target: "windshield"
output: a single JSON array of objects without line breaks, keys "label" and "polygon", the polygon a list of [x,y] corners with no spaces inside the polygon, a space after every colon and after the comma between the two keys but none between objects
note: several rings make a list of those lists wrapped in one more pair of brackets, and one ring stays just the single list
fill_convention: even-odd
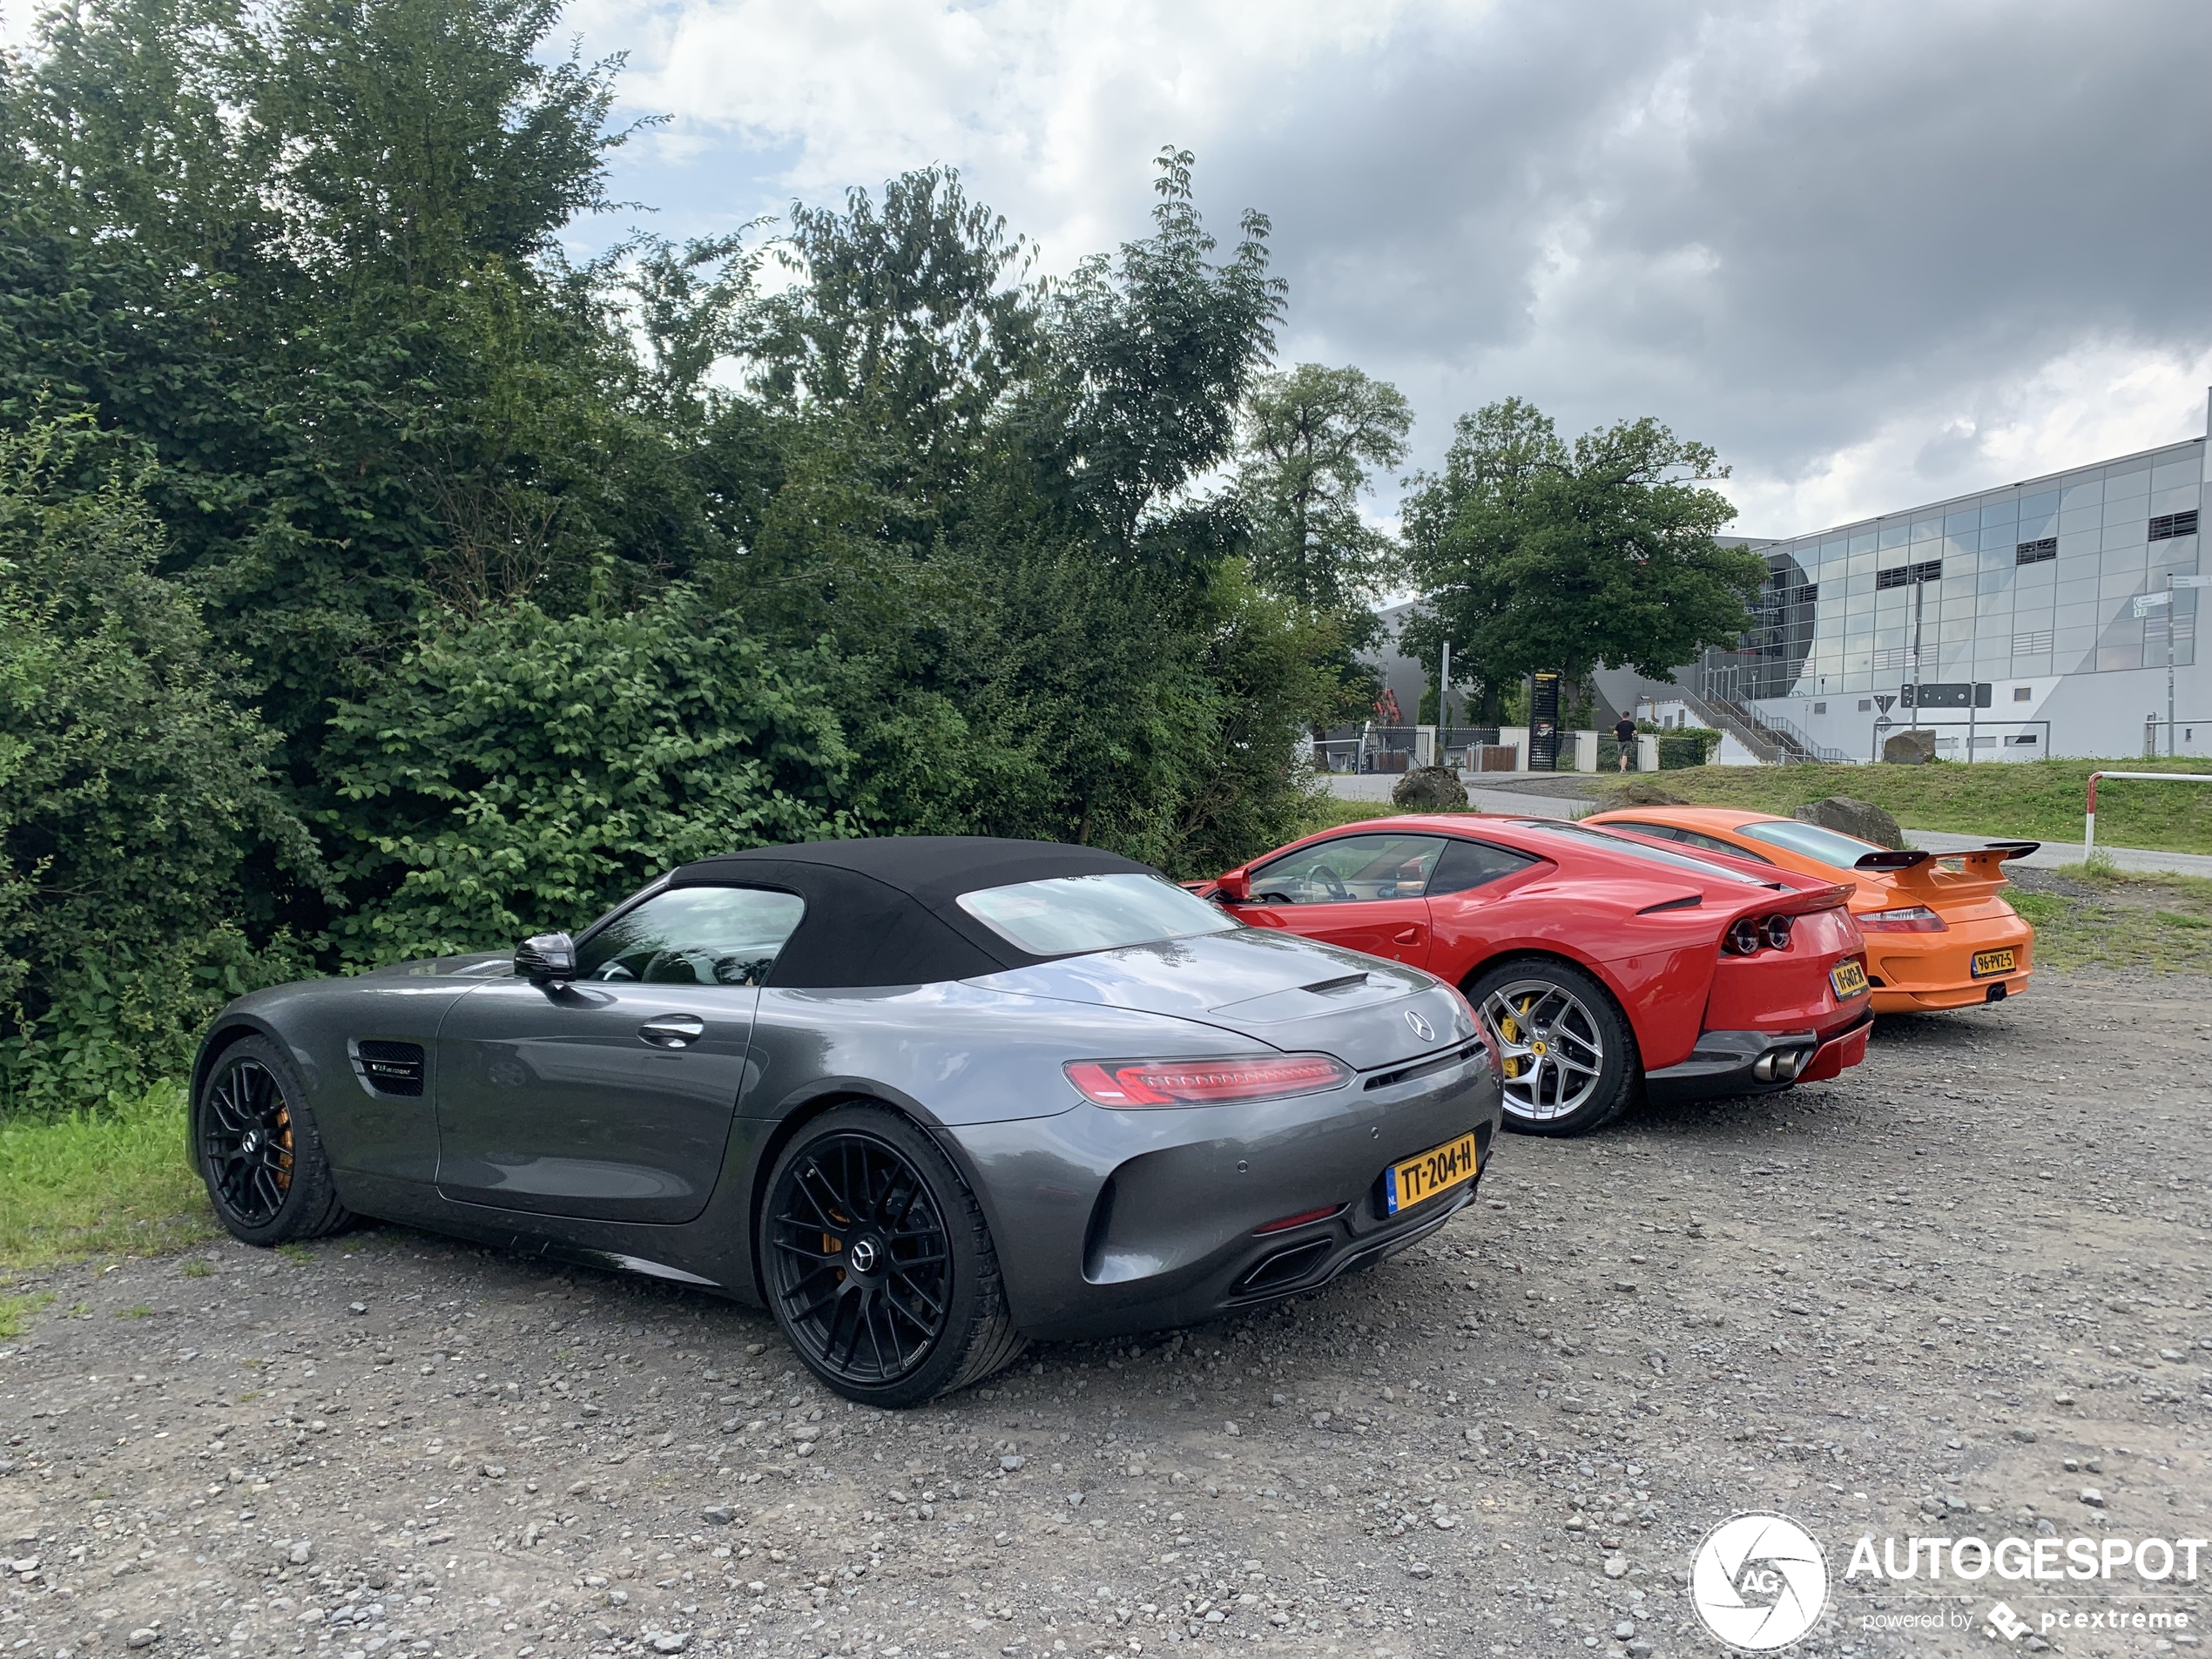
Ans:
[{"label": "windshield", "polygon": [[1231,930],[1244,925],[1218,907],[1157,876],[1126,873],[1049,879],[971,892],[959,896],[958,906],[1016,948],[1035,956],[1067,955]]},{"label": "windshield", "polygon": [[1738,833],[1802,854],[1838,869],[1849,869],[1868,853],[1884,850],[1875,844],[1815,825],[1792,820],[1777,819],[1746,823],[1737,826]]},{"label": "windshield", "polygon": [[1555,819],[1519,820],[1521,826],[1602,843],[1607,850],[1696,873],[1703,877],[1724,880],[1745,885],[1770,887],[1777,884],[1683,853],[1649,845],[1599,829]]}]

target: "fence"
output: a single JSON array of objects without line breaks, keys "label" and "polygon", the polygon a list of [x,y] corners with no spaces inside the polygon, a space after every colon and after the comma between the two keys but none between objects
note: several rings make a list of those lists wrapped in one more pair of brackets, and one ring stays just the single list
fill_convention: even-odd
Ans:
[{"label": "fence", "polygon": [[2204,784],[2212,783],[2212,775],[2121,771],[2092,772],[2087,781],[2085,808],[2085,858],[2094,852],[2097,788],[2100,780],[2108,779],[2129,780],[2181,782]]},{"label": "fence", "polygon": [[1364,726],[1335,728],[1315,742],[1316,765],[1320,770],[1336,774],[1402,772],[1426,760],[1476,771],[1470,750],[1498,745],[1501,732],[1495,727],[1391,725],[1370,725]]}]

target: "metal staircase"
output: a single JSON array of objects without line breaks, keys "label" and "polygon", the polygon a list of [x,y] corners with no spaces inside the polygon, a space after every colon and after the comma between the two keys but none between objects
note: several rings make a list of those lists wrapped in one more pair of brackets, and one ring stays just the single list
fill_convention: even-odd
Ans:
[{"label": "metal staircase", "polygon": [[1723,691],[1709,671],[1702,692],[1682,687],[1683,701],[1708,726],[1730,733],[1764,765],[1851,764],[1854,758],[1844,752],[1822,745],[1784,717],[1761,714]]}]

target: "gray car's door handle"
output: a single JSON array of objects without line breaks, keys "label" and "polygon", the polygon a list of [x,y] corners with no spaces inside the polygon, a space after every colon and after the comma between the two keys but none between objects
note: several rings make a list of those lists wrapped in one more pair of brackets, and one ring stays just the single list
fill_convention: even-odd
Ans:
[{"label": "gray car's door handle", "polygon": [[639,1035],[644,1040],[657,1046],[674,1049],[685,1047],[704,1036],[705,1029],[704,1020],[685,1014],[658,1016],[640,1025]]}]

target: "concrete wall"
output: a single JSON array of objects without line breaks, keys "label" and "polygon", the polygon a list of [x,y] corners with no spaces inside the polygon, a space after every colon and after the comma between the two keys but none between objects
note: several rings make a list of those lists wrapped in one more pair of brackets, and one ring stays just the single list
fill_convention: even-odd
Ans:
[{"label": "concrete wall", "polygon": [[[2167,670],[2160,668],[2039,677],[1992,682],[1992,706],[1973,711],[1974,729],[1967,731],[1966,709],[1925,710],[1921,718],[1938,731],[1940,758],[1967,760],[1970,737],[1973,761],[2059,757],[2108,758],[2140,756],[2147,714],[2158,719],[2158,752],[2166,752]],[[1764,699],[1755,705],[1761,712],[1784,716],[1819,741],[1864,760],[1874,755],[1878,704],[1871,696],[1849,695]],[[2212,756],[2212,672],[2200,664],[2174,670],[2177,724],[2174,752]],[[1912,713],[1893,705],[1887,712],[1894,729],[1911,725]]]}]

